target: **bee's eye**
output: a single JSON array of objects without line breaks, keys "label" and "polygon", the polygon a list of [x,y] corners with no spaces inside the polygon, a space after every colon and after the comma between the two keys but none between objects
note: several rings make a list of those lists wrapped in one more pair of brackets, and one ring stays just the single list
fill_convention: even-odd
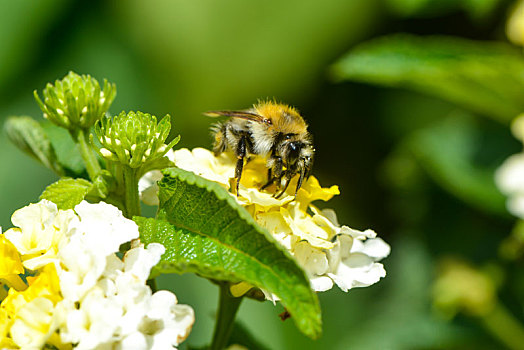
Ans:
[{"label": "bee's eye", "polygon": [[284,140],[288,140],[291,139],[292,135],[290,134],[285,134],[284,138],[286,139]]},{"label": "bee's eye", "polygon": [[297,151],[297,143],[295,142],[290,142],[288,145],[291,151],[295,151],[293,152]]}]

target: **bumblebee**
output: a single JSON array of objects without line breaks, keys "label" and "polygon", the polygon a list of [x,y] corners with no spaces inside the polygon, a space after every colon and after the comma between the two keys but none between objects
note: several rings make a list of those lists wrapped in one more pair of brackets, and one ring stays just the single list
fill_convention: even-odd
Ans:
[{"label": "bumblebee", "polygon": [[212,133],[214,137],[214,151],[215,155],[228,151],[233,153],[237,158],[235,173],[237,195],[245,161],[252,155],[265,157],[268,170],[268,182],[260,189],[264,189],[274,183],[278,186],[274,197],[279,198],[286,190],[292,178],[298,173],[299,177],[295,190],[295,197],[303,182],[310,174],[315,150],[313,146],[311,134],[307,130],[308,126],[302,117],[296,109],[284,104],[268,101],[256,103],[251,109],[243,111],[210,111],[203,114],[214,117],[221,116],[229,116],[227,121],[216,123],[212,128]]}]

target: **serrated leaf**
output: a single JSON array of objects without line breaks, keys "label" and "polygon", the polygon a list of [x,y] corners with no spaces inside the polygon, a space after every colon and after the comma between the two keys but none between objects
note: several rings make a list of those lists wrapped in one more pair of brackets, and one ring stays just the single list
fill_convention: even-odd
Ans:
[{"label": "serrated leaf", "polygon": [[524,110],[524,100],[521,95],[524,90],[524,58],[520,51],[506,44],[489,42],[481,42],[449,37],[419,37],[405,34],[384,37],[362,44],[350,52],[333,66],[333,74],[337,80],[353,80],[387,86],[408,88],[445,99],[458,104],[482,115],[490,116],[500,121],[508,122]]},{"label": "serrated leaf", "polygon": [[58,161],[65,170],[65,175],[73,177],[87,176],[84,162],[77,147],[77,146],[66,129],[56,126],[47,121],[42,123],[43,129],[48,136],[55,150]]},{"label": "serrated leaf", "polygon": [[51,201],[56,204],[59,209],[71,209],[82,201],[93,186],[89,181],[79,178],[75,179],[69,178],[63,178],[48,186],[44,191],[40,197],[40,199],[46,199]]},{"label": "serrated leaf", "polygon": [[305,334],[313,338],[319,337],[321,330],[321,316],[317,297],[310,287],[309,281],[305,274],[290,255],[279,246],[268,233],[257,225],[247,211],[223,188],[190,172],[175,168],[168,168],[163,171],[164,177],[159,183],[159,210],[158,219],[134,218],[140,228],[141,239],[144,243],[159,242],[166,246],[166,252],[156,269],[163,273],[180,273],[193,272],[210,279],[235,282],[244,281],[278,296],[283,304],[291,314],[299,329]]},{"label": "serrated leaf", "polygon": [[27,116],[19,116],[15,117],[10,117],[6,120],[4,128],[9,139],[19,148],[40,162],[45,166],[61,176],[64,175],[64,170],[59,163],[53,146],[41,125],[35,120]]}]

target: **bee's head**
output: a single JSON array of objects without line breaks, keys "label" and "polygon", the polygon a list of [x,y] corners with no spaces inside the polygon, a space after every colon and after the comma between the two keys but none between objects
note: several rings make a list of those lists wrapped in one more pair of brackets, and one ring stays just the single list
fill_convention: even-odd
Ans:
[{"label": "bee's head", "polygon": [[288,168],[296,168],[299,172],[301,168],[309,169],[313,161],[314,149],[312,143],[309,138],[294,138],[285,143],[283,155],[284,160]]}]

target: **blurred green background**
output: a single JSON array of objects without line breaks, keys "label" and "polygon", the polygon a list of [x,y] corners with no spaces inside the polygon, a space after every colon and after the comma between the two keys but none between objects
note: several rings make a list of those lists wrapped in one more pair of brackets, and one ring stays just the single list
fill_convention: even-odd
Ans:
[{"label": "blurred green background", "polygon": [[[392,246],[392,253],[384,262],[388,276],[373,287],[342,292],[336,288],[320,294],[324,323],[324,336],[315,342],[300,334],[291,321],[280,322],[281,306],[247,300],[240,308],[239,321],[268,349],[504,349],[494,322],[511,329],[505,338],[520,339],[524,286],[520,242],[511,233],[516,221],[505,211],[504,198],[495,187],[492,174],[505,158],[523,148],[511,135],[508,122],[524,109],[522,52],[508,44],[503,30],[513,1],[493,0],[335,0],[197,1],[164,0],[134,1],[0,0],[0,125],[9,115],[29,115],[40,120],[42,115],[32,97],[33,89],[42,90],[46,83],[63,77],[69,70],[117,83],[118,95],[110,111],[139,110],[160,116],[171,114],[174,134],[181,134],[180,147],[210,146],[209,120],[200,113],[212,109],[243,109],[262,98],[275,98],[297,107],[309,122],[317,150],[314,172],[323,185],[339,184],[342,194],[325,205],[336,209],[341,223],[359,229],[372,228]],[[449,309],[435,307],[432,289],[443,262],[466,261],[473,271],[485,273],[496,292],[496,302],[506,311],[502,319],[478,314],[475,308],[454,314],[463,304],[456,303]],[[11,145],[3,132],[0,136],[0,225],[7,230],[12,211],[36,200],[45,186],[56,180],[55,176]],[[159,286],[173,289],[181,302],[194,306],[197,321],[191,335],[181,348],[206,345],[211,337],[218,288],[206,281],[190,275],[162,277]],[[422,36],[421,45],[411,43],[410,51],[401,51],[407,39],[399,36],[375,48],[360,45],[375,38],[402,32]],[[464,65],[442,65],[439,60],[451,50]],[[438,42],[426,50],[436,34],[457,38],[457,42]],[[361,46],[360,55],[345,56]],[[497,61],[491,50],[500,54],[505,61]],[[478,285],[472,283],[465,290],[478,290]]]}]

